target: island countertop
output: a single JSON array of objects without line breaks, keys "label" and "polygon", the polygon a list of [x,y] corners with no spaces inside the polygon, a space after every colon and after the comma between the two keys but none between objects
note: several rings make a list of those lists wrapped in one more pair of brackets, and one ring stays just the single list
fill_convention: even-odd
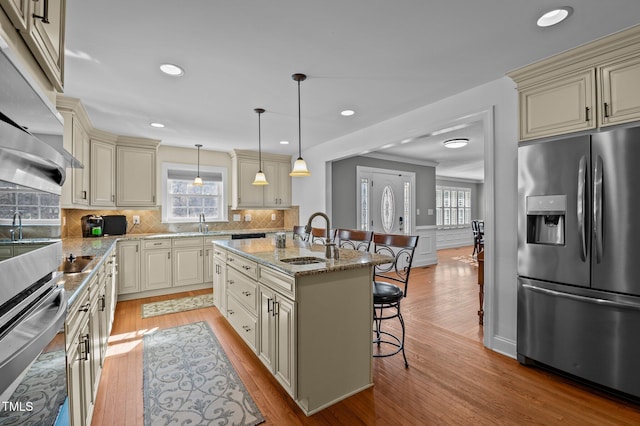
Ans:
[{"label": "island countertop", "polygon": [[[312,244],[298,240],[287,239],[285,248],[276,248],[274,240],[270,238],[222,241],[213,241],[213,244],[250,259],[258,263],[269,267],[294,277],[332,272],[365,267],[381,264],[390,263],[392,258],[374,253],[358,251],[351,249],[339,249],[339,259],[325,259],[325,245]],[[299,257],[308,257],[319,258],[322,262],[302,265],[296,265],[284,262],[281,260]]]}]

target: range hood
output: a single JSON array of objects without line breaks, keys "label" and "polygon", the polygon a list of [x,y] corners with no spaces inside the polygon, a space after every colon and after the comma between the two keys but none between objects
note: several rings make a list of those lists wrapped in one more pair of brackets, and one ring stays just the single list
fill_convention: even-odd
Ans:
[{"label": "range hood", "polygon": [[0,180],[9,182],[59,195],[66,176],[66,168],[81,168],[82,164],[64,149],[62,141],[63,129],[63,119],[22,66],[4,40],[0,36]]}]

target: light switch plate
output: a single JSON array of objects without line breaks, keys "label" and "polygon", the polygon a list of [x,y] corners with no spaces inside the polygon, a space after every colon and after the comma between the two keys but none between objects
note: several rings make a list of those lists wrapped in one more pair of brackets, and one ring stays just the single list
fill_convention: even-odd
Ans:
[{"label": "light switch plate", "polygon": [[252,214],[245,214],[244,217],[244,221],[249,222],[250,222],[252,218],[251,215]]},{"label": "light switch plate", "polygon": [[274,221],[276,220],[276,215],[277,214],[273,213],[271,215],[271,220]]},{"label": "light switch plate", "polygon": [[241,215],[239,214],[233,214],[233,221],[237,222],[241,221]]}]

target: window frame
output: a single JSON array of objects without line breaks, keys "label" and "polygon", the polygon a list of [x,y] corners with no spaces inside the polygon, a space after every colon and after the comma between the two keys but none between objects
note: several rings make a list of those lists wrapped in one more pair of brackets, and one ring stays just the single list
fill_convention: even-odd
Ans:
[{"label": "window frame", "polygon": [[[198,223],[198,218],[191,217],[180,220],[169,216],[169,201],[171,198],[169,191],[168,178],[169,170],[173,170],[192,173],[195,179],[198,170],[197,166],[189,164],[163,162],[161,170],[162,192],[161,208],[162,210],[162,223]],[[228,186],[228,168],[221,166],[206,166],[200,165],[200,169],[201,175],[205,173],[219,173],[221,176],[221,192],[219,196],[220,200],[221,217],[216,219],[209,217],[205,217],[206,221],[211,223],[220,222],[228,222],[228,207],[227,203],[229,187]]]},{"label": "window frame", "polygon": [[[44,195],[57,197],[58,203],[54,205],[43,206],[39,204],[36,207],[35,205],[17,204],[18,198],[16,194],[16,200],[15,209],[13,209],[14,205],[3,204],[3,207],[11,206],[14,212],[16,210],[24,212],[23,207],[35,207],[40,211],[41,208],[56,208],[58,212],[58,217],[51,219],[34,219],[22,216],[21,219],[23,225],[60,226],[62,214],[60,203],[60,196],[56,194],[52,194],[47,192],[18,185],[5,182],[4,183],[15,187],[3,187],[0,184],[0,194],[11,193],[19,194],[17,193]],[[0,218],[0,225],[12,225],[13,221],[13,218]]]},{"label": "window frame", "polygon": [[[467,187],[460,187],[445,185],[436,185],[436,225],[438,229],[447,229],[464,228],[470,226],[471,222],[472,189]],[[457,223],[453,224],[445,224],[445,217],[450,221],[454,217]],[[460,224],[459,213],[461,208],[464,212],[464,219]],[[444,196],[447,191],[449,195],[449,199],[447,204]],[[465,205],[459,206],[460,197]],[[463,193],[462,198],[459,193]]]}]

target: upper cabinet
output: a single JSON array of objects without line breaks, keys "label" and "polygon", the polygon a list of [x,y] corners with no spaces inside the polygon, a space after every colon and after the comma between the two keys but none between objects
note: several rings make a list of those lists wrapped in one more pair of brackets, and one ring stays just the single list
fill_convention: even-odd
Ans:
[{"label": "upper cabinet", "polygon": [[57,91],[62,92],[64,75],[64,52],[65,28],[66,0],[0,0],[0,5],[15,27],[18,30],[35,59],[52,85]]},{"label": "upper cabinet", "polygon": [[64,148],[83,164],[83,168],[77,168],[70,170],[67,178],[62,188],[62,192],[60,200],[61,206],[65,208],[76,207],[85,207],[89,205],[90,197],[90,173],[89,169],[90,159],[90,146],[89,133],[91,126],[86,111],[81,103],[78,99],[58,96],[56,102],[56,106],[64,120],[63,144]]},{"label": "upper cabinet", "polygon": [[132,145],[122,145],[123,141],[119,140],[117,148],[117,203],[120,206],[133,207],[150,207],[155,206],[156,200],[156,158],[157,142],[145,143],[148,140],[136,140],[130,138],[126,141]]},{"label": "upper cabinet", "polygon": [[115,182],[116,178],[115,173],[116,165],[115,160],[116,146],[114,141],[103,138],[92,137],[91,140],[90,172],[91,206],[112,207],[116,206]]},{"label": "upper cabinet", "polygon": [[512,72],[508,74],[518,85],[519,99],[520,141],[571,133],[640,120],[640,26],[590,43]]},{"label": "upper cabinet", "polygon": [[260,169],[258,152],[242,150],[233,150],[230,154],[232,161],[232,209],[249,208],[264,208],[285,209],[291,207],[291,180],[289,173],[291,166],[291,157],[286,155],[263,153],[262,158],[263,162],[262,169],[266,176],[269,185],[260,186],[252,184],[256,174]]}]

